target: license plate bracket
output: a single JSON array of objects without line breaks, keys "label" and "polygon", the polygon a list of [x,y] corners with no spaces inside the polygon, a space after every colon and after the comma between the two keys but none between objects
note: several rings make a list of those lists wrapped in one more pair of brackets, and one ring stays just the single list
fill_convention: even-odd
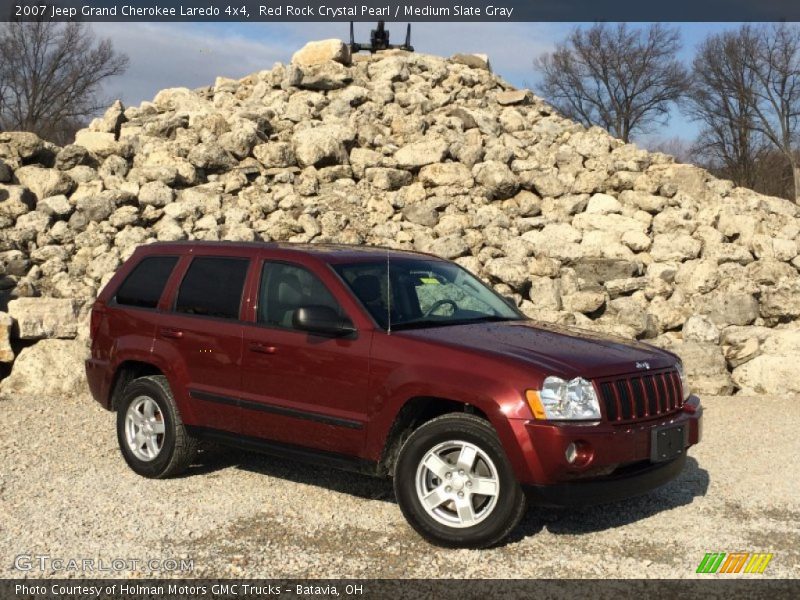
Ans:
[{"label": "license plate bracket", "polygon": [[651,462],[664,462],[675,458],[681,455],[685,451],[687,430],[685,425],[665,425],[667,426],[655,427],[651,430]]}]

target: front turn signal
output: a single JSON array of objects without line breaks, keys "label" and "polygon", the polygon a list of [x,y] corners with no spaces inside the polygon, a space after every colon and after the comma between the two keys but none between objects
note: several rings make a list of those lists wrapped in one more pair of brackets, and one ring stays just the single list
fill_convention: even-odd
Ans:
[{"label": "front turn signal", "polygon": [[526,399],[530,407],[535,418],[545,420],[547,417],[540,398],[538,391],[534,390],[527,390],[525,394],[526,395]]}]

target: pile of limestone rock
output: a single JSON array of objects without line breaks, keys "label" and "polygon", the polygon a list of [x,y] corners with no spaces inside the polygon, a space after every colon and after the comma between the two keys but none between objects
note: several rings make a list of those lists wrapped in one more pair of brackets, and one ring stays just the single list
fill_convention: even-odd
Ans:
[{"label": "pile of limestone rock", "polygon": [[395,51],[351,57],[344,43],[333,40],[308,44],[291,61],[237,80],[219,77],[212,87],[167,89],[135,108],[116,103],[63,149],[27,133],[0,133],[0,310],[0,360],[14,365],[2,386],[3,392],[67,392],[79,384],[88,308],[100,288],[137,245],[159,240],[278,240],[382,245],[426,251],[454,260],[491,282],[531,317],[645,340],[681,354],[696,390],[707,394],[800,392],[795,366],[800,362],[800,246],[800,211],[795,203],[741,189],[702,170],[616,140],[599,128],[586,128],[559,115],[527,90],[517,90],[493,74],[485,57],[459,54],[449,59]]}]

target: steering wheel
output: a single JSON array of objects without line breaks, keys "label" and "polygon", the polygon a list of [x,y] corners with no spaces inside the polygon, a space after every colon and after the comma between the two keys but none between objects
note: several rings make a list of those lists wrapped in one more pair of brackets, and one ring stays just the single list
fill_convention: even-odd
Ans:
[{"label": "steering wheel", "polygon": [[442,299],[437,301],[425,312],[424,317],[427,317],[434,313],[440,307],[448,304],[452,306],[454,312],[458,310],[458,305],[453,300],[449,299]]}]

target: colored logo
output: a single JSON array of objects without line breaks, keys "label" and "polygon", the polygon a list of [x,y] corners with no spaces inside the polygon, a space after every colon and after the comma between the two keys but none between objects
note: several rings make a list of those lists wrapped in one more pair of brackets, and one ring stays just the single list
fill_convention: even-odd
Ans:
[{"label": "colored logo", "polygon": [[729,553],[719,552],[721,553],[706,553],[695,572],[706,574],[721,574],[744,573],[760,574],[764,572],[773,557],[772,553],[749,553],[745,552]]}]

